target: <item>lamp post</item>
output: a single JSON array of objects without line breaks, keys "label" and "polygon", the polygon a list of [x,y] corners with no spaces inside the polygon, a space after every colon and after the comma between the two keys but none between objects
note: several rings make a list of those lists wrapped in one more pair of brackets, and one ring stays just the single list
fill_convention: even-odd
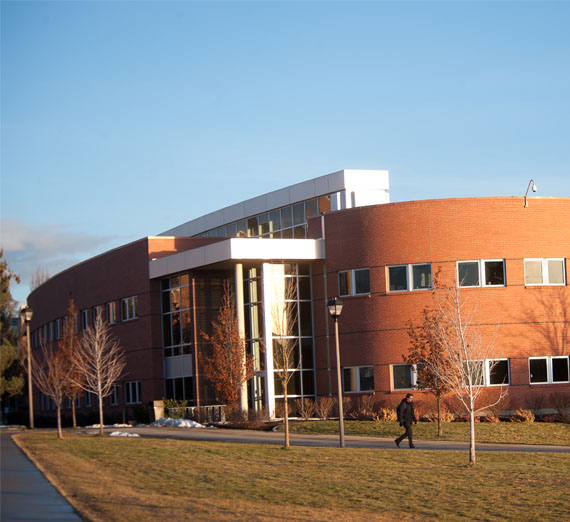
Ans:
[{"label": "lamp post", "polygon": [[334,321],[335,325],[336,355],[337,378],[338,400],[340,447],[344,447],[344,432],[343,409],[342,395],[341,376],[339,345],[338,319],[341,314],[343,306],[342,300],[337,297],[335,297],[328,301],[327,306],[330,314]]},{"label": "lamp post", "polygon": [[28,384],[29,419],[29,424],[30,430],[34,428],[33,394],[32,387],[32,376],[31,353],[30,325],[33,315],[33,311],[30,307],[25,305],[21,309],[21,316],[26,325],[27,351],[27,362]]}]

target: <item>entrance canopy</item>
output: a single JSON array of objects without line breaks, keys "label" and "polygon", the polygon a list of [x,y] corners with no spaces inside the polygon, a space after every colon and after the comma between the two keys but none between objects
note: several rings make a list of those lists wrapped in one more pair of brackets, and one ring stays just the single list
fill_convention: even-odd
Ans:
[{"label": "entrance canopy", "polygon": [[149,261],[149,275],[151,279],[163,277],[183,271],[201,268],[220,268],[244,261],[265,261],[294,262],[318,260],[325,258],[324,240],[320,239],[285,239],[243,238],[230,238],[212,244],[195,248],[157,259]]}]

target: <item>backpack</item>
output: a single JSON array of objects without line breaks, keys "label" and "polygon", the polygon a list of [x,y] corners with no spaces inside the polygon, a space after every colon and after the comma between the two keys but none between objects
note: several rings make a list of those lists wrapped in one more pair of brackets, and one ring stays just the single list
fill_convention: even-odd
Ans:
[{"label": "backpack", "polygon": [[398,422],[401,423],[403,422],[403,411],[405,404],[404,400],[403,402],[402,400],[397,407],[396,409],[397,417]]}]

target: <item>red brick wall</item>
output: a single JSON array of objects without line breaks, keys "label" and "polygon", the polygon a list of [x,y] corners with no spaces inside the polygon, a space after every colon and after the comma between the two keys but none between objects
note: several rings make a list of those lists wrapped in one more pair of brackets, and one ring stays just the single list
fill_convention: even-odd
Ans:
[{"label": "red brick wall", "polygon": [[[381,392],[390,392],[390,364],[401,363],[408,347],[407,323],[418,320],[421,310],[432,302],[432,293],[428,291],[386,293],[386,266],[401,264],[431,262],[433,273],[440,269],[443,282],[454,280],[457,260],[505,259],[507,287],[463,289],[463,296],[478,300],[477,321],[488,338],[496,335],[495,356],[511,358],[511,401],[515,406],[530,391],[542,388],[528,385],[528,356],[568,354],[570,350],[570,288],[557,286],[524,287],[524,258],[566,257],[567,282],[570,275],[570,198],[529,198],[529,206],[525,208],[521,197],[413,201],[352,209],[326,215],[327,289],[329,298],[338,294],[337,274],[339,270],[369,267],[371,291],[367,296],[343,297],[344,307],[339,323],[342,366],[375,365],[375,388]],[[328,392],[323,314],[319,311],[323,304],[323,263],[313,267],[313,287],[319,394]],[[309,225],[310,237],[320,237],[320,221],[314,218]],[[570,385],[557,384],[545,387],[549,392],[570,393]],[[334,332],[332,321],[330,327],[331,361],[334,370]]]}]

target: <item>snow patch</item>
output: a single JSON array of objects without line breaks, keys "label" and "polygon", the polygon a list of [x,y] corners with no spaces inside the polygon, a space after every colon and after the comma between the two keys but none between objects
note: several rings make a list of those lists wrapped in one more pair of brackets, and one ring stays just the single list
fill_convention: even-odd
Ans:
[{"label": "snow patch", "polygon": [[[111,425],[105,425],[102,427],[107,428],[128,428],[132,427],[131,425],[127,424],[115,424]],[[99,424],[94,424],[90,426],[85,427],[88,428],[99,428],[102,426]]]},{"label": "snow patch", "polygon": [[115,431],[111,433],[110,432],[109,436],[122,437],[140,437],[140,435],[135,433],[129,433],[117,431]]},{"label": "snow patch", "polygon": [[150,426],[157,427],[155,426],[168,427],[193,428],[204,428],[205,426],[192,420],[182,419],[165,418],[161,418],[150,424]]}]

